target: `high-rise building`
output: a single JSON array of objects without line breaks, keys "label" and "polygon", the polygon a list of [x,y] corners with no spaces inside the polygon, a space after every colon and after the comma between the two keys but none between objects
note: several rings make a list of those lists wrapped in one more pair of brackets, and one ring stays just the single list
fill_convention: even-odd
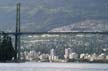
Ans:
[{"label": "high-rise building", "polygon": [[53,49],[50,50],[50,55],[53,56],[55,56],[55,50]]},{"label": "high-rise building", "polygon": [[50,50],[49,60],[52,61],[59,59],[58,58],[55,53],[55,50],[53,49]]},{"label": "high-rise building", "polygon": [[64,58],[67,59],[68,59],[70,54],[72,53],[72,49],[71,48],[67,48],[66,47],[65,52]]}]

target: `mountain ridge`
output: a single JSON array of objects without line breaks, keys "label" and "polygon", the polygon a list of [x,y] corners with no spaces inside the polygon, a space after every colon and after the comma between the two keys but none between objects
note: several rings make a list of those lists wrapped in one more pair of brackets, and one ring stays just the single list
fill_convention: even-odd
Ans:
[{"label": "mountain ridge", "polygon": [[32,1],[26,0],[2,0],[0,4],[0,30],[3,31],[15,31],[16,9],[15,10],[16,3],[21,3],[21,30],[24,31],[40,31],[38,32],[45,31],[49,31],[55,28],[69,25],[74,24],[81,21],[86,20],[93,19],[98,21],[101,20],[107,20],[108,18],[108,13],[107,15],[108,9],[108,1],[106,0],[74,0],[42,0],[30,0]]}]

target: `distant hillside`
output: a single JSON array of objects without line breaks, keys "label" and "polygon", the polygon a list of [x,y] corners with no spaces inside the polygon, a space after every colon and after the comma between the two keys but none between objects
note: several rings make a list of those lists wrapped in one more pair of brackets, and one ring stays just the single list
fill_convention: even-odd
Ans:
[{"label": "distant hillside", "polygon": [[[108,19],[108,0],[1,0],[0,5],[0,30],[11,31],[15,31],[15,19],[16,11],[15,6],[17,2],[20,2],[21,4],[21,30],[24,31],[49,31],[55,28],[60,27],[71,25],[75,25],[74,28],[75,29],[84,31],[88,29],[89,30],[94,31],[92,30],[96,30],[103,31],[104,22],[106,22],[105,26],[106,25],[107,27],[107,22],[106,21],[104,21]],[[92,20],[90,19],[95,20],[95,29],[90,25],[93,22],[85,23],[90,20]],[[81,23],[77,23],[79,22],[84,22],[84,26],[86,25],[86,29],[80,27]],[[74,30],[71,28],[70,28],[70,29]],[[98,22],[99,24],[96,23]],[[101,26],[98,25],[100,24]],[[105,29],[108,30],[107,28]]]},{"label": "distant hillside", "polygon": [[94,31],[92,32],[101,31],[105,31],[103,32],[108,31],[108,20],[92,20],[88,19],[90,20],[85,20],[73,23],[69,25],[55,28],[49,31],[50,32],[71,32],[72,31],[77,32],[78,31],[83,32],[87,32]]}]

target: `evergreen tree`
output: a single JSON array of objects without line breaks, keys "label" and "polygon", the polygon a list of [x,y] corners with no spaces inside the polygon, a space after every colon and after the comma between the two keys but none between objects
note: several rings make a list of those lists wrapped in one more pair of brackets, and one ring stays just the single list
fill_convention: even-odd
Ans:
[{"label": "evergreen tree", "polygon": [[12,60],[12,56],[13,58],[15,54],[15,51],[12,44],[11,37],[9,37],[7,38],[7,42],[6,55],[6,59],[8,60]]},{"label": "evergreen tree", "polygon": [[[15,52],[15,51],[12,44],[11,37],[10,37],[7,35],[3,35],[3,38],[0,39],[0,61],[3,62],[7,61],[11,61],[14,56]],[[1,42],[1,40],[2,40],[2,41]]]}]

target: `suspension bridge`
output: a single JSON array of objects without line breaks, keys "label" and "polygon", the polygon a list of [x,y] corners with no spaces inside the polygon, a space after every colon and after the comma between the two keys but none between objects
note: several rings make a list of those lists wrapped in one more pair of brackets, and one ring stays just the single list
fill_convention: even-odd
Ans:
[{"label": "suspension bridge", "polygon": [[[58,35],[63,34],[101,34],[108,35],[108,32],[101,32],[97,31],[93,32],[21,32],[20,27],[20,3],[18,3],[16,7],[16,31],[14,32],[5,32],[6,35],[11,35],[15,36],[15,49],[17,52],[16,56],[15,54],[15,58],[16,62],[18,60],[20,60],[20,36],[23,35],[38,35],[47,34],[51,35],[60,34]],[[0,32],[0,35],[4,35],[4,33]]]}]

